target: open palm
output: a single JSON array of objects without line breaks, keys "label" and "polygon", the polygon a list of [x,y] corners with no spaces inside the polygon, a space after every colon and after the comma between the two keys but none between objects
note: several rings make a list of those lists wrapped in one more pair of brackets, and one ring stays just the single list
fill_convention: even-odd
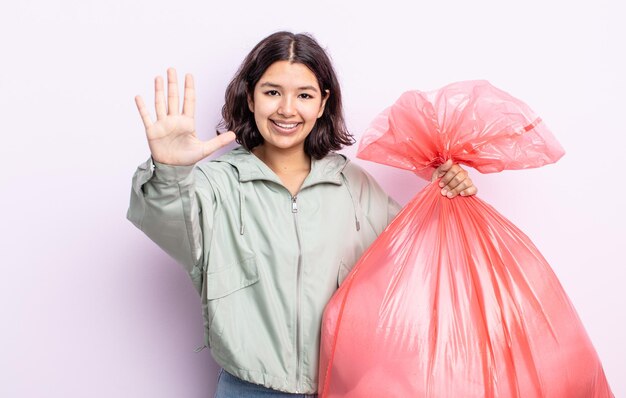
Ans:
[{"label": "open palm", "polygon": [[134,98],[145,128],[147,139],[152,156],[155,161],[171,165],[192,165],[204,158],[235,139],[235,134],[231,132],[222,134],[208,141],[202,141],[197,138],[195,127],[195,89],[192,75],[186,74],[185,81],[183,108],[182,114],[179,110],[179,101],[178,84],[176,72],[172,67],[167,70],[167,104],[165,97],[163,79],[159,76],[155,78],[155,106],[157,121],[153,122],[143,100],[139,95]]}]

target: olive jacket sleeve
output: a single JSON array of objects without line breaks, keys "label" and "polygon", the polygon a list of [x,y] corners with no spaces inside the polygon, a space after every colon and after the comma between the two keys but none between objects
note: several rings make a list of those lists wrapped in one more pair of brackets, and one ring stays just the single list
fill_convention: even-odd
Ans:
[{"label": "olive jacket sleeve", "polygon": [[161,163],[150,158],[139,166],[133,176],[130,203],[127,213],[127,218],[153,241],[184,267],[191,278],[197,290],[201,290],[204,251],[203,244],[206,234],[210,234],[212,229],[214,198],[213,189],[206,175],[195,166],[174,166]]}]

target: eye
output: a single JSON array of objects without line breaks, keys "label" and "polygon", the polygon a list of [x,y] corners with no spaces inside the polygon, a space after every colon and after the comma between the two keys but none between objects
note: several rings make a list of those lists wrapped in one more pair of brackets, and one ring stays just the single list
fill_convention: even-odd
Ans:
[{"label": "eye", "polygon": [[279,92],[276,90],[269,90],[265,92],[265,94],[271,96],[275,96],[279,95]]},{"label": "eye", "polygon": [[307,93],[301,93],[300,96],[300,98],[306,99],[310,99],[314,98],[313,96]]}]

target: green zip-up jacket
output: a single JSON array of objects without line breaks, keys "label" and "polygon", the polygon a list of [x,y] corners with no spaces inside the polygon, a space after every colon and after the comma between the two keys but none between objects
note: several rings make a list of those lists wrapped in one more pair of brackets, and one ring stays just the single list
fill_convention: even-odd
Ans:
[{"label": "green zip-up jacket", "polygon": [[400,208],[365,171],[341,155],[332,153],[320,160],[312,159],[310,172],[297,195],[293,197],[273,171],[253,154],[241,147],[214,160],[191,166],[171,166],[149,160],[139,166],[133,178],[131,197],[127,218],[182,265],[188,273],[201,296],[205,329],[205,342],[217,363],[230,373],[244,380],[285,392],[311,394],[317,392],[320,328],[324,307],[343,279],[365,250],[384,229]]}]

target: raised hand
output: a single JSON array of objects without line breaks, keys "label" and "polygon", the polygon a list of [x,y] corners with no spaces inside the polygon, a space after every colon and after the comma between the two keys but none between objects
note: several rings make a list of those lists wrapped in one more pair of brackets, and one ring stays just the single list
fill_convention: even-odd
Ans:
[{"label": "raised hand", "polygon": [[177,75],[175,69],[169,68],[167,72],[167,104],[165,96],[163,80],[161,76],[155,77],[155,106],[157,121],[153,122],[143,100],[139,95],[134,98],[144,125],[150,150],[155,161],[171,165],[192,165],[234,140],[236,135],[232,132],[224,133],[208,141],[202,141],[197,138],[194,119],[195,109],[195,91],[193,78],[190,73],[185,76],[184,98],[182,114],[179,110],[179,99]]}]

